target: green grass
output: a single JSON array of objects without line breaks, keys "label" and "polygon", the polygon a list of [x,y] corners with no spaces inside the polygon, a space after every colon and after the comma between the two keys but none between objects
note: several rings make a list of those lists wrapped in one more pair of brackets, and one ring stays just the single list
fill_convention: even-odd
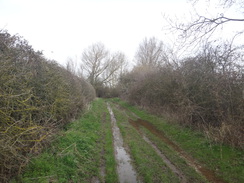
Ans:
[{"label": "green grass", "polygon": [[[210,141],[206,138],[199,132],[194,131],[190,129],[179,126],[175,124],[169,124],[163,119],[154,115],[149,114],[149,113],[118,99],[112,99],[113,102],[119,104],[123,107],[134,113],[142,119],[148,121],[155,126],[174,142],[191,155],[203,165],[208,168],[216,172],[217,175],[228,182],[238,183],[240,182],[244,182],[244,154],[243,150],[238,149],[225,145],[217,144]],[[163,145],[162,144],[158,146],[162,149]]]},{"label": "green grass", "polygon": [[113,105],[112,104],[113,111],[115,115],[117,122],[119,128],[120,128],[122,136],[123,136],[125,146],[128,151],[130,151],[132,162],[139,176],[143,181],[144,182],[150,183],[157,182],[164,182],[173,183],[180,182],[180,181],[176,175],[169,169],[163,161],[152,148],[152,147],[145,142],[142,138],[140,134],[128,123],[128,118],[124,113],[123,111],[117,108]]},{"label": "green grass", "polygon": [[117,164],[114,156],[113,139],[113,133],[112,135],[110,116],[108,115],[106,115],[106,121],[107,121],[105,125],[105,135],[106,133],[105,139],[106,143],[105,144],[105,154],[106,166],[105,164],[106,171],[105,182],[108,183],[117,183],[118,181],[118,177],[116,169]]},{"label": "green grass", "polygon": [[207,182],[204,177],[200,176],[193,168],[188,165],[186,161],[179,156],[178,153],[173,150],[165,143],[160,139],[154,135],[148,130],[144,128],[140,129],[143,131],[150,140],[156,144],[158,148],[174,165],[184,174],[186,178],[188,183]]},{"label": "green grass", "polygon": [[[109,120],[107,119],[102,122],[102,115],[107,113],[105,101],[98,99],[92,103],[91,108],[88,112],[84,114],[82,118],[73,122],[67,126],[65,131],[60,132],[55,141],[51,145],[51,147],[38,156],[31,159],[31,161],[23,173],[11,182],[23,182],[27,183],[32,182],[44,183],[49,182],[90,182],[94,176],[101,179],[100,173],[101,159],[105,159],[106,169],[107,174],[106,177],[107,182],[116,182],[117,178],[115,162],[113,150],[111,145],[112,137],[109,133],[110,129],[109,128]],[[101,151],[105,143],[106,152],[102,156]],[[106,138],[102,139],[101,137],[105,136],[106,133]],[[103,122],[106,126],[104,128]]]},{"label": "green grass", "polygon": [[[59,182],[90,182],[95,177],[109,183],[114,183],[118,182],[118,177],[116,169],[116,163],[114,155],[113,138],[110,118],[105,100],[101,99],[96,99],[91,105],[90,110],[85,113],[81,118],[67,125],[63,131],[59,132],[50,147],[41,154],[32,158],[22,174],[11,181],[14,182],[23,182],[27,183],[34,182],[38,183]],[[132,112],[141,118],[150,122],[159,130],[202,164],[208,168],[213,170],[226,181],[235,183],[244,182],[244,162],[243,151],[223,145],[212,143],[205,138],[200,132],[196,132],[186,128],[181,127],[175,124],[169,124],[164,119],[148,113],[118,99],[110,99],[115,116],[122,135],[124,139],[125,148],[130,152],[133,164],[140,179],[146,182],[180,182],[179,178],[171,171],[161,159],[150,145],[144,141],[138,131],[129,124],[128,119],[136,119]],[[156,144],[159,149],[183,172],[186,177],[188,182],[205,182],[191,167],[189,167],[186,163],[177,153],[161,140],[146,129],[141,127],[141,131],[146,134],[149,139]],[[105,168],[105,177],[100,175],[101,165]]]}]

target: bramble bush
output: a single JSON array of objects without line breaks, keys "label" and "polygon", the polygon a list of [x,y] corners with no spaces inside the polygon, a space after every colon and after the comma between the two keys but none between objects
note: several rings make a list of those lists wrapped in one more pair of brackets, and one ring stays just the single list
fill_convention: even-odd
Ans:
[{"label": "bramble bush", "polygon": [[53,133],[59,128],[73,119],[80,115],[90,101],[94,99],[95,93],[93,87],[82,78],[75,75],[59,65],[54,61],[49,61],[38,51],[34,51],[27,41],[16,35],[12,36],[6,31],[0,30],[0,182],[8,182],[10,177],[19,173],[29,160],[30,154],[38,154],[49,142]]}]

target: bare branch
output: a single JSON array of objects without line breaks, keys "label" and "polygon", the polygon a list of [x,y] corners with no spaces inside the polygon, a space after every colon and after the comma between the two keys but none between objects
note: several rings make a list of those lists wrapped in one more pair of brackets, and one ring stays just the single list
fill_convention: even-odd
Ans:
[{"label": "bare branch", "polygon": [[[231,22],[234,23],[239,23],[244,22],[244,18],[242,17],[238,17],[236,18],[225,16],[224,13],[220,13],[215,17],[211,17],[211,15],[202,15],[198,14],[198,13],[194,7],[199,1],[197,0],[192,0],[193,7],[194,11],[192,12],[196,11],[195,13],[191,15],[192,20],[187,23],[183,22],[179,22],[177,19],[173,20],[167,17],[165,17],[165,18],[169,25],[168,30],[171,32],[178,32],[179,34],[180,41],[184,46],[188,47],[188,45],[189,45],[194,48],[202,42],[208,42],[205,40],[209,40],[216,31],[224,28],[224,26]],[[243,1],[235,0],[220,0],[218,6],[224,8],[229,8],[233,6],[233,9],[237,7],[241,8],[239,9],[244,8],[244,2]],[[239,32],[243,32],[242,28]],[[239,5],[243,5],[243,6],[237,6]],[[206,1],[209,2],[210,4],[210,1]]]}]

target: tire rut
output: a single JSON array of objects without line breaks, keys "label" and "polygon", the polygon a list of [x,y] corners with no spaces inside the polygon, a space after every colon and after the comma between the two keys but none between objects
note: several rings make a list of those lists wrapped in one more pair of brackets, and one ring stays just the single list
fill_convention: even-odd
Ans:
[{"label": "tire rut", "polygon": [[187,180],[185,176],[182,171],[181,171],[166,157],[158,148],[150,139],[145,136],[146,135],[142,133],[138,124],[136,124],[134,120],[129,119],[129,123],[140,133],[142,137],[154,150],[161,158],[165,163],[171,170],[174,173],[179,177],[181,183],[187,183]]},{"label": "tire rut", "polygon": [[[165,136],[163,132],[159,130],[149,122],[139,118],[136,120],[129,119],[129,123],[143,136],[142,131],[141,133],[140,127],[143,127],[147,129],[153,134],[159,138],[165,143],[169,146],[175,151],[186,161],[188,165],[194,168],[198,173],[206,178],[209,182],[218,183],[226,183],[225,181],[216,176],[216,174],[212,171],[202,166],[198,163],[189,155],[182,149],[167,137]],[[180,170],[174,170],[173,165],[172,168],[169,165],[174,163],[167,164],[167,160],[165,159],[166,160],[165,162],[171,169],[174,172],[179,175],[182,175],[184,177],[181,173],[179,174]],[[160,151],[158,152],[162,153],[152,142],[152,144],[155,148],[154,147],[155,151]],[[185,178],[181,178],[182,182],[186,181],[185,180]]]},{"label": "tire rut", "polygon": [[123,139],[119,128],[118,128],[116,120],[112,110],[109,104],[110,103],[107,103],[107,107],[109,111],[111,119],[112,128],[114,141],[114,145],[115,157],[117,164],[117,170],[119,178],[119,182],[122,183],[128,182],[131,183],[136,183],[141,181],[138,181],[136,172],[131,164],[131,159],[129,155],[123,146]]},{"label": "tire rut", "polygon": [[156,145],[145,136],[143,136],[143,138],[148,144],[152,146],[152,147],[155,151],[161,158],[165,163],[171,170],[173,172],[179,177],[181,183],[187,183],[187,180],[183,173],[165,156],[157,147]]},{"label": "tire rut", "polygon": [[[217,176],[213,171],[209,169],[204,167],[200,164],[192,157],[188,154],[176,144],[167,137],[165,136],[163,132],[159,130],[153,125],[150,122],[143,120],[138,116],[134,113],[128,109],[118,104],[115,106],[121,110],[125,111],[125,116],[126,114],[129,119],[129,123],[142,135],[142,137],[145,141],[150,140],[141,132],[140,128],[141,126],[145,128],[151,132],[153,134],[158,137],[165,143],[175,151],[178,153],[181,158],[185,160],[188,165],[194,169],[199,174],[206,178],[207,181],[215,183],[227,183],[227,182]],[[180,178],[182,182],[183,183],[184,183],[186,179],[184,175],[180,170],[176,168],[176,170],[172,167],[175,165],[170,161],[168,162],[169,159],[161,152],[153,142],[148,141],[147,143],[151,143],[151,144],[154,149],[159,155],[173,172],[175,172]],[[132,116],[138,120],[133,120],[127,115],[127,111]],[[161,157],[160,153],[161,154],[164,155]],[[170,167],[171,165],[169,164],[174,165]],[[166,159],[162,158],[165,157]]]}]

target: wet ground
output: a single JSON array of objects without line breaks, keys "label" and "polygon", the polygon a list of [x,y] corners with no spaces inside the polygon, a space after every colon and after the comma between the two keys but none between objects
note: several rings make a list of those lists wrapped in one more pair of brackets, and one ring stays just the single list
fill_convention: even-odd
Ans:
[{"label": "wet ground", "polygon": [[[128,111],[134,118],[135,116],[136,120],[129,119],[129,123],[140,133],[142,137],[155,151],[162,159],[165,163],[171,170],[173,172],[179,177],[181,183],[187,183],[187,180],[185,176],[182,171],[175,166],[158,148],[150,139],[146,137],[146,135],[142,132],[141,128],[145,128],[160,139],[172,149],[178,153],[180,157],[184,159],[188,165],[195,169],[199,174],[206,178],[207,181],[215,183],[226,183],[225,181],[216,176],[214,172],[209,169],[202,166],[192,157],[166,136],[163,132],[159,130],[153,125],[150,122],[140,119],[137,115],[125,108],[121,108],[118,104],[116,107],[121,110],[126,111],[125,116]],[[108,103],[108,108],[111,116],[111,120],[113,128],[114,146],[116,154],[115,154],[118,165],[118,173],[120,182],[136,182],[136,173],[130,163],[130,159],[129,155],[125,150],[123,146],[123,140],[118,127],[112,110]],[[125,178],[128,177],[128,179]]]},{"label": "wet ground", "polygon": [[178,176],[181,182],[182,183],[187,183],[187,180],[183,173],[165,156],[157,147],[157,146],[145,136],[143,136],[143,139],[149,144],[150,144],[155,151],[161,158],[165,163],[171,170],[173,172]]},{"label": "wet ground", "polygon": [[113,112],[109,104],[108,103],[108,108],[111,118],[112,129],[113,133],[114,143],[115,157],[117,164],[117,170],[119,178],[119,182],[122,183],[134,183],[139,182],[137,179],[137,175],[131,163],[131,159],[129,155],[126,151],[124,147],[123,140],[119,129],[117,125],[116,120],[114,116]]},{"label": "wet ground", "polygon": [[214,172],[208,169],[203,167],[198,163],[190,156],[185,152],[176,144],[164,135],[162,131],[160,131],[154,126],[149,122],[138,118],[138,119],[134,121],[135,120],[130,119],[129,121],[131,125],[135,128],[141,133],[144,140],[151,144],[154,149],[160,156],[172,171],[177,174],[180,178],[182,183],[187,181],[186,180],[184,176],[167,158],[160,151],[148,138],[144,136],[140,130],[140,127],[143,127],[147,129],[153,134],[158,137],[165,143],[178,153],[187,162],[189,166],[193,167],[197,172],[205,177],[209,182],[220,183],[224,183],[226,182],[216,176]]}]

